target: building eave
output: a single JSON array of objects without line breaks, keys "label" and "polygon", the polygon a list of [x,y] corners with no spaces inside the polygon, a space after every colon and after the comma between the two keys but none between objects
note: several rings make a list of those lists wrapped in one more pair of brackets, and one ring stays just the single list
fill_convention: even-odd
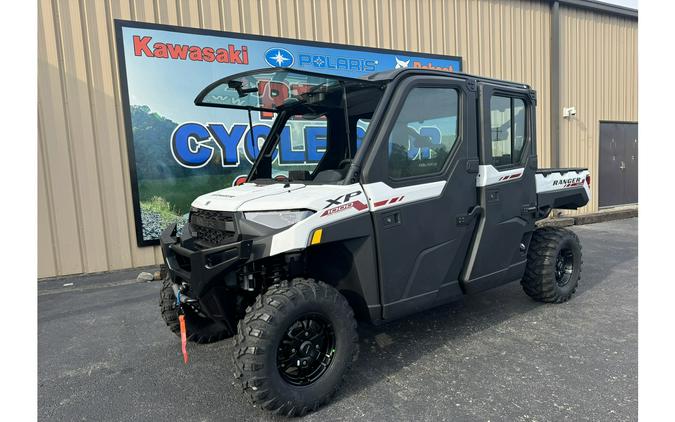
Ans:
[{"label": "building eave", "polygon": [[638,10],[631,8],[593,0],[556,0],[563,6],[571,7],[607,14],[638,20]]}]

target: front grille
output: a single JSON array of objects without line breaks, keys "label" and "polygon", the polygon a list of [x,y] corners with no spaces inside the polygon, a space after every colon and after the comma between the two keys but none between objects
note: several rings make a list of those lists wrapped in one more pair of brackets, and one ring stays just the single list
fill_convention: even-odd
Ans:
[{"label": "front grille", "polygon": [[190,215],[190,223],[192,228],[196,231],[197,235],[195,239],[195,243],[203,247],[210,247],[219,246],[237,241],[238,237],[234,215],[232,212],[217,211],[193,209]]}]

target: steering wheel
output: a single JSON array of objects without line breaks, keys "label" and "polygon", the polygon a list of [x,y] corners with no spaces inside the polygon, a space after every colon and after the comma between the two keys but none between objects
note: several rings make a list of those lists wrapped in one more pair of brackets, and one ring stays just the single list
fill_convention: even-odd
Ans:
[{"label": "steering wheel", "polygon": [[409,136],[413,138],[414,141],[413,146],[418,147],[425,147],[427,148],[432,146],[431,137],[422,135],[410,127],[406,127]]},{"label": "steering wheel", "polygon": [[353,159],[345,159],[341,160],[337,167],[339,169],[341,169],[351,164],[352,160]]}]

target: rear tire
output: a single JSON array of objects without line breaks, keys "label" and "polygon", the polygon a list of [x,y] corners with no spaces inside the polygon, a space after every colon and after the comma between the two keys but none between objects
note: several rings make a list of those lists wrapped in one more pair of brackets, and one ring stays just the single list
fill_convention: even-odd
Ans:
[{"label": "rear tire", "polygon": [[536,230],[533,234],[528,253],[526,269],[521,284],[526,294],[538,301],[549,303],[561,303],[570,299],[577,289],[580,277],[582,263],[582,257],[580,241],[575,233],[568,229],[553,227],[544,227]]},{"label": "rear tire", "polygon": [[267,410],[286,416],[301,416],[322,406],[336,393],[345,374],[357,358],[358,350],[358,336],[353,312],[346,300],[336,289],[322,282],[308,279],[297,278],[271,287],[257,298],[255,303],[247,309],[246,316],[239,323],[234,350],[235,375],[244,391],[254,403]]},{"label": "rear tire", "polygon": [[[201,316],[194,312],[188,308],[184,308],[187,341],[204,344],[218,341],[230,336],[230,332],[224,322],[216,321]],[[179,310],[176,304],[176,298],[172,286],[173,283],[165,270],[160,293],[160,299],[159,304],[161,311],[162,318],[173,333],[180,337]]]}]

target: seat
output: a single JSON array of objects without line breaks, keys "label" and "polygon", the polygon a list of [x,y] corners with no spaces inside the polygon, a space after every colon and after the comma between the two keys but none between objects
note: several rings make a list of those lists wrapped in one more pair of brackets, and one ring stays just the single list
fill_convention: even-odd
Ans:
[{"label": "seat", "polygon": [[345,178],[348,167],[347,168],[335,170],[336,169],[330,169],[324,170],[318,173],[314,178],[314,182],[321,183],[334,183],[342,180]]}]

